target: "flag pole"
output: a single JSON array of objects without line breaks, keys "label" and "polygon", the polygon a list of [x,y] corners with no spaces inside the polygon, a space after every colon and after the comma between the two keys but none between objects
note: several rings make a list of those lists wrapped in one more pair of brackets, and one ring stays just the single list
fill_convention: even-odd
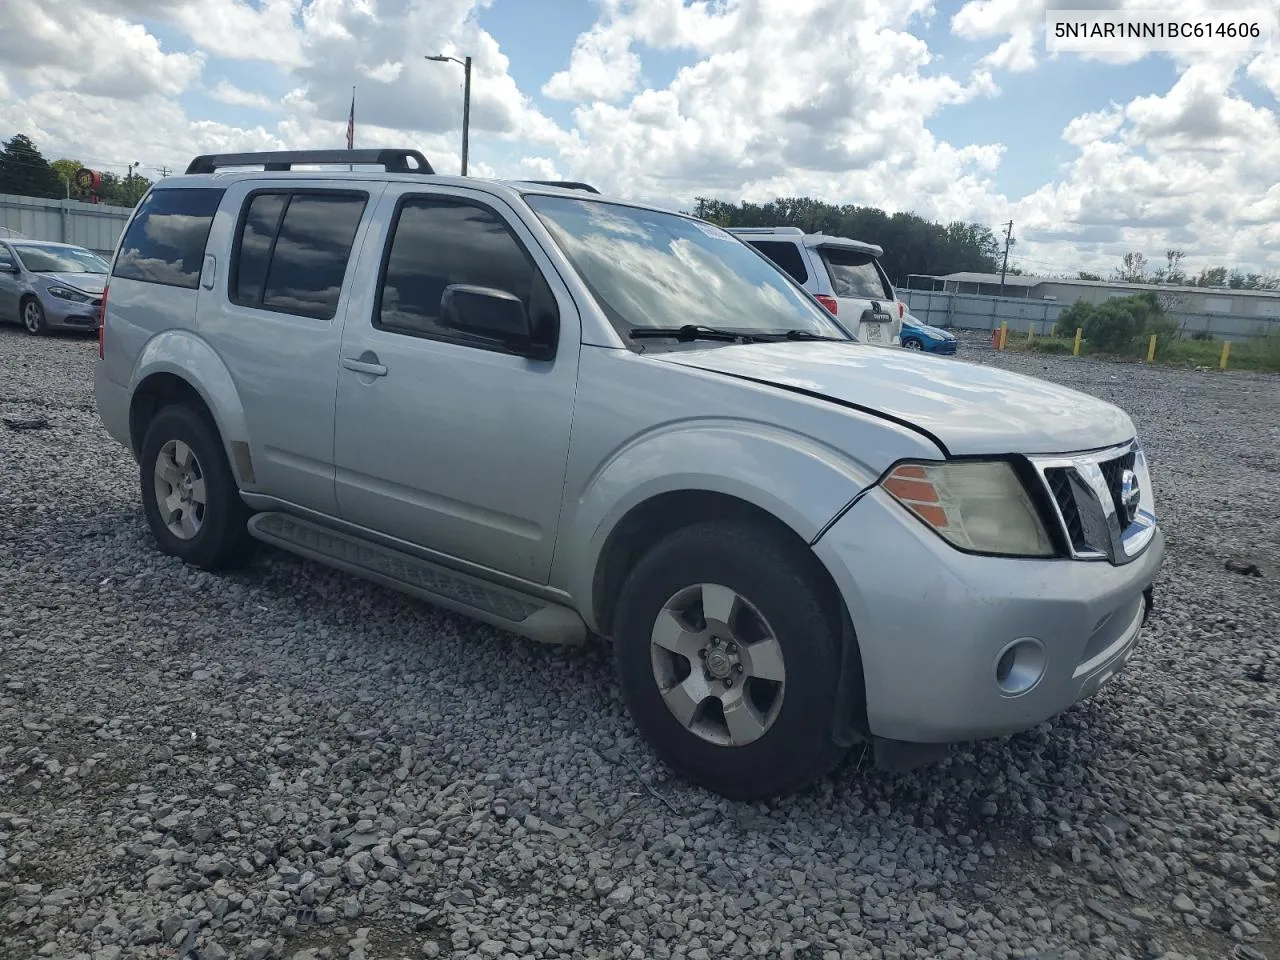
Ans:
[{"label": "flag pole", "polygon": [[[348,130],[348,150],[354,149],[354,114],[356,90],[356,86],[353,84],[351,106],[349,115]],[[353,172],[353,164],[349,164],[349,172]]]}]

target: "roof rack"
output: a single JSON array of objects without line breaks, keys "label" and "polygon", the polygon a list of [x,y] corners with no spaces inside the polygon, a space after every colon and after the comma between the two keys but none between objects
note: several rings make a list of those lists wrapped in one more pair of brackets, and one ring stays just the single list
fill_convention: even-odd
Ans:
[{"label": "roof rack", "polygon": [[[265,171],[289,171],[294,165],[309,164],[344,164],[381,165],[388,173],[417,173],[427,175],[434,174],[434,170],[423,154],[416,150],[395,148],[390,149],[338,150],[312,150],[200,155],[193,159],[186,170],[186,174],[211,174],[221,168],[261,165]],[[410,167],[409,160],[414,160],[414,165]]]},{"label": "roof rack", "polygon": [[804,235],[804,231],[797,227],[787,226],[779,227],[732,227],[726,228],[728,232],[735,234],[783,235],[798,236]]},{"label": "roof rack", "polygon": [[598,194],[600,191],[590,185],[583,182],[575,181],[543,180],[530,180],[525,182],[544,186],[559,187],[557,188],[580,190]]}]

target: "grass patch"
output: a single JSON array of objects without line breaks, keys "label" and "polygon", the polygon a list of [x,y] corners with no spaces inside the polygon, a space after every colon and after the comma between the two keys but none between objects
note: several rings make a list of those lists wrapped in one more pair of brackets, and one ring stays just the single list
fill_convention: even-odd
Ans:
[{"label": "grass patch", "polygon": [[[1173,339],[1158,343],[1155,359],[1156,364],[1186,368],[1203,367],[1217,369],[1222,349],[1221,340]],[[1274,335],[1232,342],[1227,366],[1229,370],[1236,370],[1280,373],[1280,335]],[[1029,341],[1023,336],[1010,336],[1006,344],[1006,350],[1061,355],[1071,355],[1074,344],[1074,339],[1038,336]],[[1148,344],[1144,341],[1122,352],[1094,350],[1086,341],[1081,344],[1081,354],[1100,357],[1120,357],[1145,361]]]}]

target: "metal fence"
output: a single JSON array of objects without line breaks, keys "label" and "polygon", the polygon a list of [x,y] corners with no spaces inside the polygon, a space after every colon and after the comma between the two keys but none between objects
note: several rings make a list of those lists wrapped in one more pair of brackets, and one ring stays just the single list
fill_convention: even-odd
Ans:
[{"label": "metal fence", "polygon": [[[900,290],[912,315],[921,322],[940,327],[970,330],[992,330],[1007,322],[1011,332],[1025,334],[1032,328],[1037,336],[1051,334],[1059,317],[1068,305],[1055,301],[911,290]],[[1175,309],[1169,311],[1169,317],[1177,323],[1185,336],[1204,331],[1216,339],[1245,339],[1271,334],[1280,335],[1280,318],[1252,317],[1233,315],[1181,313]]]},{"label": "metal fence", "polygon": [[65,199],[59,200],[0,194],[0,236],[69,243],[84,247],[109,257],[131,213],[131,209]]}]

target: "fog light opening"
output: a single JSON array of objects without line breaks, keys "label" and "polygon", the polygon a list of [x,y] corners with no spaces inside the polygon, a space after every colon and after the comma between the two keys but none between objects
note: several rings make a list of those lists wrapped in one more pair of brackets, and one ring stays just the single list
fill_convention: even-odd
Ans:
[{"label": "fog light opening", "polygon": [[994,664],[995,682],[1004,697],[1019,697],[1031,691],[1044,675],[1047,659],[1043,644],[1035,638],[1020,638],[1007,645],[998,655]]}]

